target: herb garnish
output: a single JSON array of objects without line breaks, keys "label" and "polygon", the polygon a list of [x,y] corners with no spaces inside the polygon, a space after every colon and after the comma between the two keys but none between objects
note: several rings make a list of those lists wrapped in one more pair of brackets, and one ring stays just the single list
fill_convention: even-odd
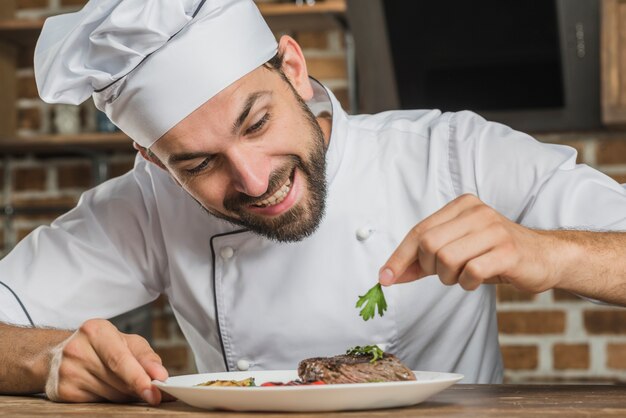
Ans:
[{"label": "herb garnish", "polygon": [[367,346],[358,346],[351,348],[347,350],[346,354],[351,355],[362,355],[373,356],[369,363],[373,363],[380,359],[384,358],[384,352],[381,348],[376,345],[369,345]]},{"label": "herb garnish", "polygon": [[386,309],[387,311],[387,305],[382,288],[380,283],[378,283],[367,291],[366,295],[360,296],[356,304],[356,308],[360,308],[364,304],[366,305],[361,309],[360,314],[365,321],[375,316],[376,307],[378,307],[378,314],[382,317]]}]

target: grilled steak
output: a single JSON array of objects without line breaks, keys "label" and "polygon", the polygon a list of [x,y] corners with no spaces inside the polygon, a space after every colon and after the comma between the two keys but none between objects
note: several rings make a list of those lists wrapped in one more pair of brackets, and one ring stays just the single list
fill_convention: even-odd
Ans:
[{"label": "grilled steak", "polygon": [[298,376],[304,381],[322,381],[327,384],[348,383],[362,383],[383,382],[416,380],[414,373],[399,361],[394,355],[385,353],[382,359],[371,362],[372,356],[368,355],[339,355],[332,357],[319,357],[302,360],[298,367]]}]

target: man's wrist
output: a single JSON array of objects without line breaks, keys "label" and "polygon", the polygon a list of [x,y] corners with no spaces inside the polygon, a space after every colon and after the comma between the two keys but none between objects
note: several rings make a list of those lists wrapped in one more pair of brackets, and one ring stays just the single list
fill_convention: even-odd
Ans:
[{"label": "man's wrist", "polygon": [[551,276],[550,280],[552,284],[551,288],[573,291],[577,288],[576,283],[582,279],[581,273],[581,263],[587,255],[584,243],[583,231],[574,231],[556,230],[554,231],[547,231],[552,238],[546,250],[549,255],[548,259],[551,266]]},{"label": "man's wrist", "polygon": [[29,334],[23,341],[28,344],[23,347],[24,354],[20,363],[20,368],[24,378],[23,382],[25,386],[21,390],[32,393],[40,393],[44,392],[46,383],[50,370],[51,362],[55,348],[72,335],[72,331],[45,329],[26,329],[23,331]]}]

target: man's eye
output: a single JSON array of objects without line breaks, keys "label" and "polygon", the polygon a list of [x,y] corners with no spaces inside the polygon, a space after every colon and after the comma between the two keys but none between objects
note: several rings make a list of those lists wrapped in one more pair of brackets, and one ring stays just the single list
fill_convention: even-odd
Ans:
[{"label": "man's eye", "polygon": [[213,157],[206,157],[198,166],[185,170],[190,174],[197,174],[208,168],[211,164]]},{"label": "man's eye", "polygon": [[252,125],[246,130],[245,134],[249,134],[254,133],[260,130],[265,124],[269,119],[270,115],[269,113],[266,113],[259,121]]}]

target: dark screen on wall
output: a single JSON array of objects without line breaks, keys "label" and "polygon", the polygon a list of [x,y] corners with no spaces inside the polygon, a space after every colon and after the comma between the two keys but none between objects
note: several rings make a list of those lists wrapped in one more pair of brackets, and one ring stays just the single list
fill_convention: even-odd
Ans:
[{"label": "dark screen on wall", "polygon": [[438,108],[451,111],[465,109],[484,110],[556,108],[564,105],[564,95],[556,4],[554,0],[438,0],[426,1],[384,0],[384,7],[401,105],[405,108]]}]

